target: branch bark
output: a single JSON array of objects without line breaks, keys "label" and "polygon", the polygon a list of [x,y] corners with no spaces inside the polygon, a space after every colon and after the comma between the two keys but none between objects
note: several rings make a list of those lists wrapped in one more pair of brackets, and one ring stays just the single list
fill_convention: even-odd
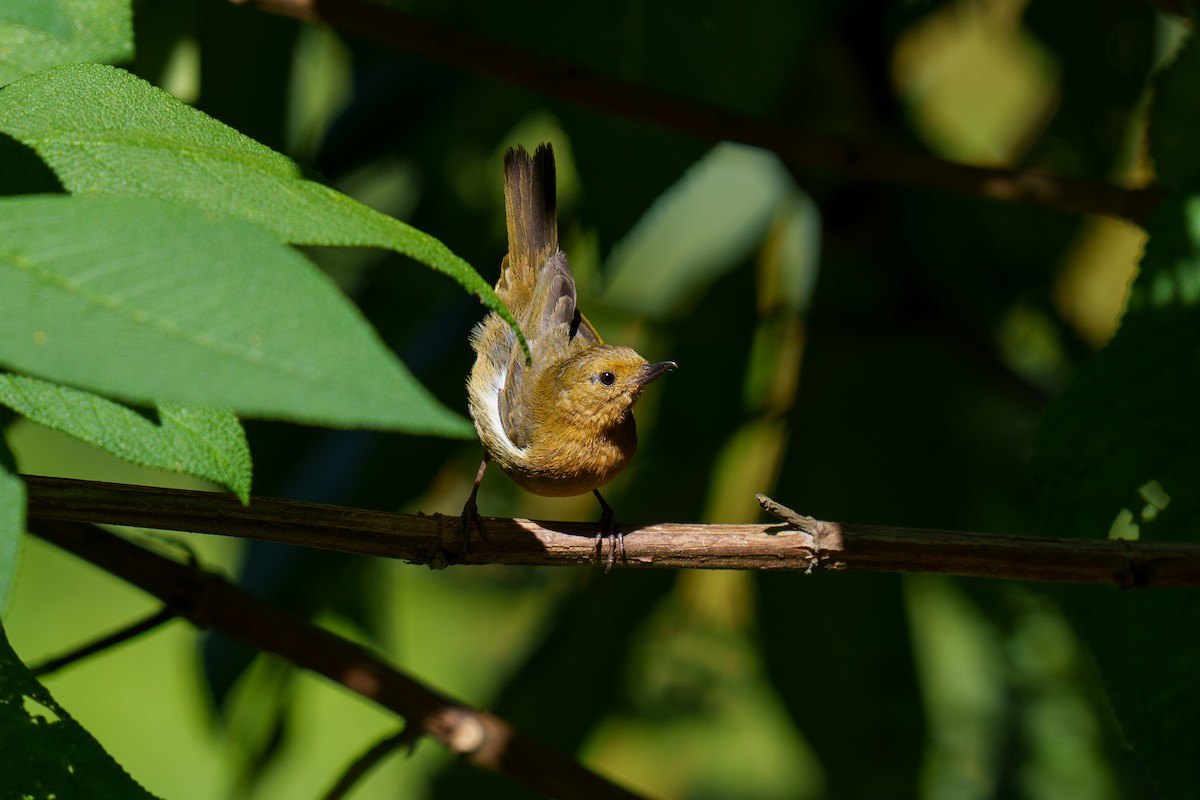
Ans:
[{"label": "branch bark", "polygon": [[[829,522],[806,517],[760,496],[760,502],[782,522],[773,524],[708,525],[702,524],[658,524],[624,528],[627,566],[647,568],[709,568],[818,571],[919,572],[1013,580],[1108,584],[1123,588],[1200,587],[1200,544],[1043,538]],[[475,537],[463,554],[458,516],[401,514],[260,498],[244,507],[231,495],[27,476],[30,520],[105,523],[235,536],[352,553],[388,557],[438,567],[451,563],[561,566],[595,564],[595,524],[486,518],[487,538]]]},{"label": "branch bark", "polygon": [[29,526],[35,534],[160,598],[168,608],[193,622],[318,673],[402,716],[410,727],[436,739],[474,765],[508,777],[544,796],[582,800],[636,800],[637,796],[563,756],[528,739],[503,720],[483,711],[472,709],[392,668],[380,655],[309,623],[271,608],[218,575],[158,555],[92,525],[36,519]]},{"label": "branch bark", "polygon": [[771,150],[793,166],[820,168],[880,182],[914,185],[994,199],[1027,203],[1075,213],[1110,215],[1145,225],[1161,194],[1154,188],[1128,188],[1102,182],[1064,177],[1029,169],[981,167],[954,162],[880,143],[809,133],[792,127],[734,114],[586,71],[566,61],[539,57],[460,30],[362,0],[234,0],[297,19],[322,22],[350,34],[391,45],[450,66],[517,84],[557,99],[701,139],[738,142]]}]

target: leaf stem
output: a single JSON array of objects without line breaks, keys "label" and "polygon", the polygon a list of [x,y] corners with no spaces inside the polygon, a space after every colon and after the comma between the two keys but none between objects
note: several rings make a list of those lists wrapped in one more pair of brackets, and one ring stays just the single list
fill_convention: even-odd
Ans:
[{"label": "leaf stem", "polygon": [[48,660],[29,669],[35,677],[42,677],[139,636],[152,630],[175,618],[178,613],[168,608],[163,608],[139,621],[108,635],[81,646],[61,656]]},{"label": "leaf stem", "polygon": [[324,796],[323,800],[341,800],[352,790],[355,784],[388,755],[394,751],[406,746],[413,747],[419,734],[414,734],[408,727],[403,729],[378,741],[350,764],[331,790]]}]

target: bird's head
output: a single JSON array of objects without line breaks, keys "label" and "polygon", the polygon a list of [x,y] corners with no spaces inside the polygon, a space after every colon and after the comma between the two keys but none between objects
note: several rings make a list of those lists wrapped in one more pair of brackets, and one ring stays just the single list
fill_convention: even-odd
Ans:
[{"label": "bird's head", "polygon": [[629,347],[597,345],[570,356],[548,371],[538,389],[540,396],[537,406],[554,416],[544,421],[552,425],[561,424],[599,433],[622,422],[644,388],[667,371],[678,368],[673,361],[651,363]]}]

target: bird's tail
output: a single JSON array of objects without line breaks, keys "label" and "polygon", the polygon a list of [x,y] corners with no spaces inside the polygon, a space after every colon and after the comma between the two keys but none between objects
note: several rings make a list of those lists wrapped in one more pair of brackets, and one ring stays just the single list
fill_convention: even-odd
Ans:
[{"label": "bird's tail", "polygon": [[509,252],[506,268],[508,283],[534,283],[539,270],[558,249],[556,209],[555,163],[551,144],[545,143],[538,146],[532,158],[521,146],[506,152],[505,159],[505,200]]}]

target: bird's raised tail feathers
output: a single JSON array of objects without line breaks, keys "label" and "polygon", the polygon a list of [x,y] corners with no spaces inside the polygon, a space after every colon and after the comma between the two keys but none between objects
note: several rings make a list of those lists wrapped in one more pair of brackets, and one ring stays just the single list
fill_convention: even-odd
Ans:
[{"label": "bird's raised tail feathers", "polygon": [[[505,199],[509,254],[509,268],[524,272],[527,268],[534,275],[558,249],[556,210],[555,164],[552,147],[548,143],[539,145],[532,157],[520,146],[507,152],[505,156]],[[510,280],[516,279],[520,282],[521,277],[509,276]]]}]

